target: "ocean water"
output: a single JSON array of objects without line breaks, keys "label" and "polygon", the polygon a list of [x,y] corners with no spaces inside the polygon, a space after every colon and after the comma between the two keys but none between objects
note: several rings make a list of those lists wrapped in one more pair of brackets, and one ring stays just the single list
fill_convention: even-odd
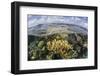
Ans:
[{"label": "ocean water", "polygon": [[66,34],[61,34],[57,33],[59,34],[54,34],[46,36],[41,36],[43,37],[38,36],[28,35],[28,60],[48,60],[63,59],[81,59],[89,57],[87,56],[88,54],[88,47],[87,38],[87,34],[77,33],[69,33],[65,35]]},{"label": "ocean water", "polygon": [[28,59],[29,61],[38,60],[50,60],[67,59],[79,59],[88,58],[88,28],[88,17],[71,16],[54,16],[32,15],[28,15]]}]

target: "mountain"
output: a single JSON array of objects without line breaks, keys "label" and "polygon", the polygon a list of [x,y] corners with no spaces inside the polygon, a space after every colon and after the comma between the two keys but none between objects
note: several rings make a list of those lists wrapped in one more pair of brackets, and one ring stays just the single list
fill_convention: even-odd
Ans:
[{"label": "mountain", "polygon": [[51,35],[51,34],[60,33],[66,34],[67,33],[80,33],[87,34],[88,30],[86,28],[76,25],[72,24],[58,23],[50,23],[46,24],[39,24],[35,26],[28,28],[28,35],[42,36]]}]

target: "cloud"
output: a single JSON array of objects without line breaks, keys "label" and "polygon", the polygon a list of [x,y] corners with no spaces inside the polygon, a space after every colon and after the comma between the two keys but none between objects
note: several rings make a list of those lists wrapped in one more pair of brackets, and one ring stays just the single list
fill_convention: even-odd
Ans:
[{"label": "cloud", "polygon": [[53,23],[60,23],[73,24],[78,25],[82,27],[87,28],[88,26],[88,17],[84,17],[74,16],[43,16],[39,15],[41,16],[37,15],[28,15],[28,27],[32,27],[37,25],[40,24]]}]

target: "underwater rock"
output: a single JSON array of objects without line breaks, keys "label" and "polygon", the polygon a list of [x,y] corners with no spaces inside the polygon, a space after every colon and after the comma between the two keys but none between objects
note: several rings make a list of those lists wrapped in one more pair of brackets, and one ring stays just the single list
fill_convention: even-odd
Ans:
[{"label": "underwater rock", "polygon": [[44,44],[44,41],[39,41],[38,45],[36,45],[40,48],[42,48]]}]

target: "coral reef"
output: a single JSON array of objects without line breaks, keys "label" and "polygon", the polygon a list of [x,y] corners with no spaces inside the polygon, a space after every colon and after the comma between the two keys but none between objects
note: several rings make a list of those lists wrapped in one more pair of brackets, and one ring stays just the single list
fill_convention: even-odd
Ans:
[{"label": "coral reef", "polygon": [[88,47],[87,43],[88,45],[87,40],[87,35],[82,33],[71,33],[65,34],[61,33],[63,34],[56,34],[58,33],[55,34],[42,37],[32,36],[28,36],[28,60],[47,60],[62,59],[74,59],[87,58],[88,53],[88,49],[87,45]]}]

